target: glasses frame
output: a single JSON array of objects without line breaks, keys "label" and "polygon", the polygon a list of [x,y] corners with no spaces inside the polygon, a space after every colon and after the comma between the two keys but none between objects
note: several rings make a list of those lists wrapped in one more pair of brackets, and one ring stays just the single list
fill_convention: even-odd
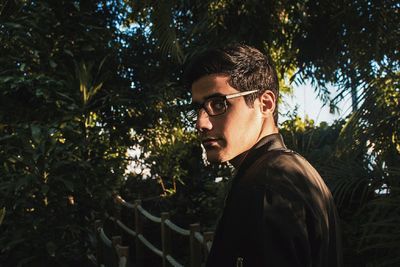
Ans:
[{"label": "glasses frame", "polygon": [[[252,94],[257,92],[260,90],[251,90],[249,91],[242,92],[226,95],[220,95],[211,97],[207,99],[201,104],[196,105],[194,110],[197,117],[198,117],[200,111],[202,108],[206,112],[209,117],[213,117],[221,115],[227,112],[227,100],[235,98]],[[222,98],[224,101],[224,109],[222,113],[220,113],[212,115],[208,112],[208,109],[206,105],[205,105],[210,99],[214,99],[212,98]]]}]

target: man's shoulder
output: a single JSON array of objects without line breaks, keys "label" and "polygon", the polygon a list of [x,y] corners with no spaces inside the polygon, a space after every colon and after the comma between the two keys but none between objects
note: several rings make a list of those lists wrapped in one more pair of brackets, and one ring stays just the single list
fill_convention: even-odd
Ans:
[{"label": "man's shoulder", "polygon": [[261,169],[259,170],[274,169],[279,170],[284,172],[288,171],[292,171],[295,169],[303,168],[306,164],[307,167],[312,166],[303,156],[296,152],[290,149],[284,148],[278,148],[280,149],[275,149],[267,151],[261,155],[249,166],[249,170],[252,169]]},{"label": "man's shoulder", "polygon": [[303,183],[304,181],[315,180],[315,179],[320,180],[321,178],[319,174],[311,164],[302,156],[298,153],[292,150],[284,148],[280,148],[267,151],[254,160],[245,173],[244,180],[253,184],[264,185],[264,184],[289,183]]}]

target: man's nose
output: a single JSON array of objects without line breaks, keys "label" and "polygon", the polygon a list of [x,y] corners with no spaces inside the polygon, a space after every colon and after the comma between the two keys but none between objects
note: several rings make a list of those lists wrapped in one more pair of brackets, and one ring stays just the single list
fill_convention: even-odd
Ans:
[{"label": "man's nose", "polygon": [[208,131],[212,129],[212,124],[210,120],[210,118],[206,111],[205,112],[204,108],[201,108],[198,113],[197,119],[196,122],[196,128],[199,132]]}]

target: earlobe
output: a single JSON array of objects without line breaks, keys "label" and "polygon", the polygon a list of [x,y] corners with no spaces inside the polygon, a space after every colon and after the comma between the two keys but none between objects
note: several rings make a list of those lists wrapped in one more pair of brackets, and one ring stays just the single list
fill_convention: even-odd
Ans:
[{"label": "earlobe", "polygon": [[275,96],[273,92],[269,90],[266,90],[260,97],[260,109],[263,116],[263,117],[267,117],[272,116],[273,113],[275,108],[275,100],[276,102]]}]

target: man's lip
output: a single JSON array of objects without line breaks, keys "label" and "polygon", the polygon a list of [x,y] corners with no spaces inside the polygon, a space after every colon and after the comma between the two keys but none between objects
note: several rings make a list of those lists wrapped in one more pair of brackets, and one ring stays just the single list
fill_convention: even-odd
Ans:
[{"label": "man's lip", "polygon": [[202,144],[205,145],[209,145],[220,140],[219,138],[205,138],[203,139],[202,140]]},{"label": "man's lip", "polygon": [[205,137],[207,138],[202,138],[201,140],[202,142],[211,141],[215,141],[220,139],[221,138],[211,137]]}]

